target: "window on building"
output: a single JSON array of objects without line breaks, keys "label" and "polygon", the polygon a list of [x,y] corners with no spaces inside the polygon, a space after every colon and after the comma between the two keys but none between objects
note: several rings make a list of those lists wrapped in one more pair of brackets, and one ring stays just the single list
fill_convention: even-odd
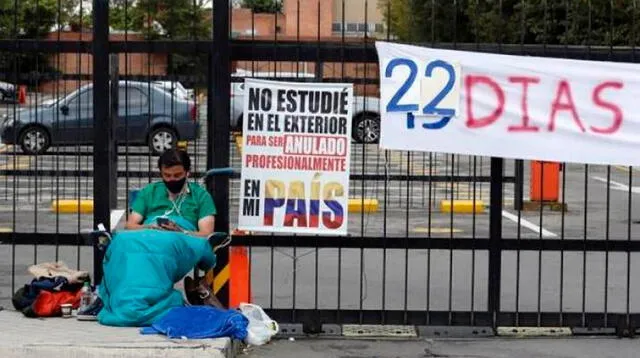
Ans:
[{"label": "window on building", "polygon": [[358,26],[358,30],[356,31],[360,32],[364,32],[367,31],[367,27],[366,25],[368,24],[363,23],[359,23]]},{"label": "window on building", "polygon": [[349,32],[356,32],[358,28],[356,23],[348,23],[346,26],[346,31]]},{"label": "window on building", "polygon": [[342,30],[342,23],[333,23],[332,26],[332,31],[335,32],[341,32]]}]

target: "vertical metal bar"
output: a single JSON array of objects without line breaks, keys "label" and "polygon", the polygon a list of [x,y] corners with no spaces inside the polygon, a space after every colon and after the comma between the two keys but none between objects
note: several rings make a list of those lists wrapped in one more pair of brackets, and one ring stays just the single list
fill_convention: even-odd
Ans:
[{"label": "vertical metal bar", "polygon": [[[316,247],[315,248],[315,281],[314,288],[315,286],[314,309],[318,310],[319,284],[319,258],[318,239],[318,235],[315,238]],[[317,5],[317,54],[319,59],[320,34],[321,24],[321,4],[320,0],[318,0]],[[322,69],[323,63],[318,60],[318,64],[316,68],[316,81],[322,81],[323,72]],[[276,24],[277,22],[277,15],[276,17]]]},{"label": "vertical metal bar", "polygon": [[[38,232],[38,205],[39,179],[40,177],[37,173],[34,177],[34,185],[33,189],[34,197],[34,205],[33,209],[34,219],[34,232]],[[36,23],[40,23],[40,11],[39,0],[36,0],[36,6],[35,11]],[[33,264],[37,264],[38,249],[38,245],[35,243],[34,248]],[[35,167],[36,173],[38,172],[39,159],[39,155],[37,153],[34,157]],[[36,52],[36,75],[39,71],[39,53]],[[39,117],[38,115],[39,113],[37,105],[34,112],[35,114],[35,122],[37,125]],[[35,79],[33,84],[36,89],[36,97],[35,99],[37,104],[37,79]],[[39,40],[37,38],[35,42],[37,50],[39,44]]]},{"label": "vertical metal bar", "polygon": [[412,184],[410,180],[411,172],[411,152],[407,152],[408,159],[407,162],[407,186],[406,190],[407,200],[407,205],[405,213],[405,238],[404,273],[404,294],[403,311],[404,309],[403,323],[406,324],[408,319],[408,313],[407,315],[408,305],[408,296],[409,284],[408,280],[409,270],[409,266],[408,262],[409,258],[409,239],[410,231],[409,233],[410,209],[410,199],[411,195],[410,193]]},{"label": "vertical metal bar", "polygon": [[[565,239],[565,212],[564,208],[566,204],[566,178],[567,176],[566,163],[562,163],[562,187],[561,202],[561,235],[560,239],[563,240]],[[564,251],[562,248],[560,251],[560,272],[559,303],[559,318],[560,326],[563,326],[564,322],[563,308],[564,300],[563,290],[564,286]]]},{"label": "vertical metal bar", "polygon": [[491,157],[490,205],[489,222],[490,220],[489,257],[488,310],[492,315],[492,322],[494,327],[498,326],[497,317],[500,310],[501,270],[501,252],[502,230],[502,195],[504,160],[500,158]]},{"label": "vertical metal bar", "polygon": [[518,158],[515,162],[515,170],[514,177],[515,175],[514,192],[514,210],[519,211],[523,210],[524,185],[524,161]]},{"label": "vertical metal bar", "polygon": [[[429,171],[428,194],[428,211],[427,222],[428,226],[427,231],[427,238],[431,240],[432,212],[432,192],[433,170],[433,153],[429,151]],[[431,284],[431,279],[430,281],[431,273],[431,250],[429,247],[427,250],[427,259],[426,266],[427,270],[426,287],[426,315],[425,320],[427,325],[429,325],[431,321],[430,309],[431,300],[430,302]]]},{"label": "vertical metal bar", "polygon": [[[625,314],[626,318],[626,324],[629,325],[630,323],[630,301],[631,265],[631,256],[629,246],[627,246],[627,250],[626,254],[627,258],[626,263],[627,270],[626,285],[626,310]],[[628,212],[627,221],[627,239],[629,245],[631,240],[632,208],[633,195],[632,190],[628,190],[628,203],[627,208]],[[629,188],[633,188],[633,167],[629,167],[628,180],[628,184]],[[635,0],[634,2],[634,17],[635,15]]]},{"label": "vertical metal bar", "polygon": [[[541,293],[542,289],[541,285],[542,277],[542,250],[538,249],[538,268],[537,307],[537,326],[540,327],[541,323]],[[544,204],[543,187],[542,183],[544,183],[544,162],[541,162],[540,179],[540,199],[539,224],[538,237],[539,241],[543,241],[542,227],[543,229],[543,212]]]},{"label": "vertical metal bar", "polygon": [[[82,195],[82,177],[78,176],[76,179],[75,193],[79,206]],[[80,1],[80,28],[79,43],[83,43],[83,26],[84,2]],[[76,245],[76,268],[79,270],[81,266],[81,253],[80,246]],[[80,233],[81,227],[81,214],[79,209],[76,215],[76,231]],[[82,66],[83,62],[82,56],[77,56],[77,70],[79,75],[84,71]],[[82,111],[82,100],[80,97],[78,101],[77,117],[81,119]],[[80,171],[82,164],[82,158],[78,155],[75,160],[76,169]],[[104,75],[108,77],[108,59],[106,58],[108,55],[108,51],[104,54],[107,68]],[[79,77],[76,84],[78,89],[82,87],[82,83]],[[78,154],[81,150],[81,146],[79,142],[76,146],[77,152]],[[94,169],[95,167],[95,149],[98,144],[94,141]],[[95,248],[94,250],[94,269],[98,263],[95,256]],[[85,133],[81,133],[82,140],[88,140]],[[96,197],[94,191],[94,201],[103,200]],[[94,116],[94,124],[100,119]],[[96,92],[96,87],[94,85],[93,90],[94,96]],[[105,116],[108,116],[108,108],[105,112]],[[94,221],[95,219],[96,212],[94,209]],[[85,114],[88,116],[88,107]],[[94,66],[93,70],[95,74],[96,69]],[[96,42],[94,40],[94,46],[97,46]],[[108,89],[101,93],[107,93]],[[94,125],[94,131],[96,130],[96,126]],[[92,79],[95,81],[95,75]],[[80,124],[80,128],[82,129],[82,124]],[[94,176],[97,174],[94,170]],[[94,186],[96,185],[96,181],[94,181]],[[96,276],[96,282],[99,282]],[[108,25],[108,18],[106,22]],[[104,49],[109,48],[105,46]],[[107,102],[107,109],[108,107],[108,100]],[[94,105],[94,112],[96,107]],[[95,20],[95,14],[94,16],[94,22]],[[103,32],[103,29],[99,30]],[[110,222],[108,226],[110,228]],[[106,223],[104,227],[107,227]],[[93,101],[92,97],[91,101]],[[107,203],[108,199],[106,199]]]},{"label": "vertical metal bar", "polygon": [[435,26],[435,22],[436,16],[435,12],[436,12],[435,4],[435,0],[431,0],[431,44],[432,48],[434,46],[436,41]]},{"label": "vertical metal bar", "polygon": [[[297,273],[297,246],[294,245],[293,250],[293,261],[292,259],[293,267],[293,300],[292,321],[295,322],[296,314],[296,295]],[[296,0],[296,20],[297,24],[296,29],[297,56],[296,67],[296,75],[299,76],[300,50],[300,0]],[[340,280],[341,276],[340,267],[341,263],[339,261],[338,266],[338,291],[340,291]],[[253,34],[256,31],[252,31]],[[340,299],[338,296],[338,302]],[[254,16],[252,12],[252,17]]]},{"label": "vertical metal bar", "polygon": [[[606,197],[605,227],[605,270],[604,293],[604,326],[608,327],[607,313],[608,311],[608,298],[609,266],[609,251],[610,229],[610,215],[611,193],[611,166],[607,166],[607,174]],[[628,191],[632,191],[632,187],[629,187]]]},{"label": "vertical metal bar", "polygon": [[449,244],[449,275],[448,298],[448,324],[452,326],[452,310],[453,278],[453,249],[452,245],[453,241],[454,217],[454,186],[456,181],[454,180],[456,164],[456,156],[452,154],[451,157],[451,177],[450,188],[451,192],[450,205],[450,212],[449,217],[450,221]]},{"label": "vertical metal bar", "polygon": [[476,242],[476,221],[477,217],[476,206],[476,198],[477,190],[476,192],[477,176],[477,157],[473,155],[473,176],[472,199],[473,210],[472,221],[472,246],[471,277],[471,306],[470,325],[473,326],[475,325],[475,272],[476,252],[475,248]]},{"label": "vertical metal bar", "polygon": [[[343,81],[345,74],[345,0],[342,0],[341,5],[342,16],[341,21],[341,74]],[[342,256],[342,246],[338,250],[338,291],[337,289],[338,300],[337,304],[338,310],[338,316],[337,323],[340,324],[342,323],[341,307],[342,308],[341,302],[342,294],[341,286]],[[299,24],[298,26],[298,34],[299,32]],[[299,13],[298,18],[299,20]],[[384,295],[383,298],[384,301]]]},{"label": "vertical metal bar", "polygon": [[[389,151],[385,149],[384,154],[385,159],[384,164],[384,173],[383,194],[384,198],[383,215],[383,248],[382,271],[382,317],[381,324],[386,324],[386,300],[387,278],[387,222],[387,211],[389,198],[388,193],[388,179],[389,173],[388,169],[389,165]],[[391,26],[391,0],[387,0],[387,32],[386,37],[387,41],[390,41]],[[344,0],[342,0],[343,12],[343,22],[344,20]]]},{"label": "vertical metal bar", "polygon": [[[118,116],[119,100],[118,96],[119,92],[119,54],[110,54],[110,121],[114,132],[119,120]],[[109,177],[113,184],[110,186],[109,199],[109,205],[110,209],[115,209],[117,206],[117,162],[118,157],[117,152],[117,144],[114,134],[113,139],[113,147],[112,152],[110,152],[111,161]]]},{"label": "vertical metal bar", "polygon": [[[58,21],[57,38],[58,51],[55,55],[56,69],[60,69],[60,62],[61,54],[60,47],[62,24],[61,19],[62,15],[61,8],[61,0],[58,0],[57,23]],[[56,209],[55,222],[55,230],[56,234],[55,239],[55,261],[59,262],[59,246],[60,218],[60,213]],[[60,146],[56,147],[55,166],[57,172],[60,168]],[[60,175],[55,175],[56,197],[60,199]],[[60,96],[59,85],[59,81],[61,77],[57,72],[56,76],[55,95],[57,100]],[[60,111],[56,111],[55,118],[55,126],[60,126]]]},{"label": "vertical metal bar", "polygon": [[[365,286],[364,275],[366,274],[364,270],[365,265],[364,256],[364,249],[360,247],[360,275],[359,308],[359,322],[362,323],[364,315],[363,306]],[[366,144],[364,141],[361,145],[362,149],[362,173],[364,173],[366,169]],[[361,237],[365,237],[364,222],[364,214],[365,210],[362,210],[360,217],[360,233]],[[364,199],[366,191],[366,182],[364,178],[361,182],[362,194],[361,205],[364,206]],[[363,39],[363,53],[366,52],[367,32],[365,28]],[[365,62],[364,68],[363,79],[364,88],[366,92],[366,81],[367,67]],[[367,21],[367,1],[365,0],[364,6],[365,18],[365,24]],[[363,111],[366,107],[363,102]]]},{"label": "vertical metal bar", "polygon": [[[113,124],[109,117],[109,99],[104,94],[109,92],[109,7],[108,0],[93,0],[93,103],[94,133],[93,164],[94,170],[93,191],[95,200],[93,222],[94,228],[102,222],[108,230],[111,226],[110,221],[110,204],[111,186],[116,184],[110,179],[114,145]],[[100,282],[102,277],[102,253],[94,245],[94,277],[96,282]]]},{"label": "vertical metal bar", "polygon": [[[15,275],[16,271],[15,267],[16,261],[16,239],[15,234],[17,230],[16,218],[17,192],[19,182],[15,172],[13,175],[13,188],[12,211],[12,229],[11,244],[12,248],[11,253],[11,292],[15,292]],[[14,0],[13,35],[12,33],[16,46],[18,43],[18,0]],[[18,65],[19,57],[17,53],[13,53],[13,67],[14,83],[18,84],[18,71],[19,67]],[[17,146],[14,145],[12,150],[13,158],[12,164],[15,169],[17,165]],[[12,112],[13,117],[15,118],[18,112],[15,103]],[[17,133],[14,133],[13,142],[17,143]]]},{"label": "vertical metal bar", "polygon": [[453,48],[457,50],[457,31],[458,33],[457,25],[458,5],[458,0],[453,0]]},{"label": "vertical metal bar", "polygon": [[[207,168],[213,168],[228,167],[229,163],[230,149],[229,133],[230,103],[229,99],[230,89],[230,58],[229,23],[229,0],[213,0],[213,25],[212,60],[213,81],[210,85],[209,90],[210,103],[209,112],[213,107],[214,117],[208,117],[207,130],[208,139],[207,144]],[[209,191],[213,196],[213,185],[215,185],[215,196],[218,213],[215,223],[215,230],[219,232],[229,232],[229,176],[216,176],[215,180],[208,180],[207,184]],[[225,249],[217,252],[218,262],[214,270],[214,274],[218,274],[229,263],[229,251]],[[229,295],[227,284],[220,291],[218,297],[223,305],[228,305]]]},{"label": "vertical metal bar", "polygon": [[588,191],[589,169],[589,165],[585,163],[584,184],[584,210],[583,233],[583,249],[582,251],[583,255],[582,270],[583,268],[582,277],[582,301],[581,305],[582,309],[581,316],[582,326],[585,327],[586,325],[586,278],[587,276],[586,271],[586,258],[587,252],[586,247],[586,243],[588,236]]}]

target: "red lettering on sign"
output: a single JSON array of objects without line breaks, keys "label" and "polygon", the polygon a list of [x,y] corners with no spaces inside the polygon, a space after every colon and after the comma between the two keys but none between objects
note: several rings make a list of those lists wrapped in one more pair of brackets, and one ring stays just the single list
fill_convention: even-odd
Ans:
[{"label": "red lettering on sign", "polygon": [[[499,84],[487,76],[473,75],[468,75],[465,79],[466,98],[467,118],[466,126],[470,128],[477,128],[484,127],[493,123],[498,120],[504,111],[505,99],[504,91],[500,88]],[[496,95],[498,103],[494,111],[489,115],[483,117],[477,118],[473,115],[472,105],[473,101],[472,90],[473,86],[478,84],[483,84],[491,88]]]},{"label": "red lettering on sign", "polygon": [[[558,85],[555,98],[551,106],[551,111],[550,120],[548,126],[548,130],[552,132],[555,130],[555,119],[558,111],[570,111],[573,119],[576,123],[582,132],[587,132],[582,122],[579,117],[573,100],[571,92],[571,88],[569,84],[566,80],[563,80],[558,83]],[[566,97],[566,102],[563,102],[563,97]]]},{"label": "red lettering on sign", "polygon": [[623,114],[621,109],[616,105],[610,102],[605,101],[601,97],[601,92],[606,89],[609,88],[619,89],[623,88],[623,83],[619,82],[604,82],[596,87],[593,91],[592,96],[592,100],[596,106],[606,109],[610,110],[613,114],[613,122],[611,126],[607,128],[599,128],[592,126],[589,127],[593,132],[601,134],[610,134],[614,133],[619,130],[622,124],[623,120]]},{"label": "red lettering on sign", "polygon": [[530,84],[538,84],[540,81],[540,79],[536,77],[513,76],[508,78],[511,83],[521,84],[522,86],[521,106],[522,116],[522,124],[518,125],[511,125],[506,129],[510,132],[538,132],[540,128],[536,126],[529,125],[530,118],[528,111],[528,89]]}]

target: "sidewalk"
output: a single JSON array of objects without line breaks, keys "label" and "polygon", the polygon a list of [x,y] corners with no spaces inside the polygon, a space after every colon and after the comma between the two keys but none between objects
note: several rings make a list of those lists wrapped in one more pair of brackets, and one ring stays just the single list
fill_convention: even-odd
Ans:
[{"label": "sidewalk", "polygon": [[171,340],[163,335],[141,335],[137,328],[122,328],[102,326],[96,322],[77,321],[74,317],[66,319],[60,318],[36,319],[26,318],[20,312],[6,310],[0,311],[0,357],[7,358],[25,358],[60,357],[71,358],[80,357],[84,358],[95,357],[195,357],[202,358],[204,353],[205,357],[227,358],[235,356],[236,347],[229,338],[201,340]]}]

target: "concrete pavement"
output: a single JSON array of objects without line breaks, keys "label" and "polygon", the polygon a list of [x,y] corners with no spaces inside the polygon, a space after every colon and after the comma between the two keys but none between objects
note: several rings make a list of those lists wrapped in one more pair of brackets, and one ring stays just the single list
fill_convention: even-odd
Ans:
[{"label": "concrete pavement", "polygon": [[277,340],[267,345],[250,350],[247,357],[276,358],[296,358],[300,357],[311,358],[417,358],[436,357],[459,358],[574,358],[629,358],[638,356],[638,342],[634,340],[622,340],[610,338],[589,338],[549,339],[499,339],[495,338],[477,339],[443,339],[435,340],[422,338],[413,340],[392,341],[364,340],[337,340],[305,339],[292,341],[284,340]]},{"label": "concrete pavement", "polygon": [[25,358],[60,357],[71,358],[80,357],[84,358],[97,357],[105,358],[110,357],[179,357],[183,358],[192,357],[234,357],[237,347],[237,343],[232,343],[229,338],[198,340],[173,340],[161,335],[141,335],[137,328],[124,328],[103,326],[96,322],[78,321],[74,318],[60,318],[32,319],[24,317],[20,312],[4,310],[0,312],[0,326],[2,330],[0,337],[0,357],[7,358]]}]

